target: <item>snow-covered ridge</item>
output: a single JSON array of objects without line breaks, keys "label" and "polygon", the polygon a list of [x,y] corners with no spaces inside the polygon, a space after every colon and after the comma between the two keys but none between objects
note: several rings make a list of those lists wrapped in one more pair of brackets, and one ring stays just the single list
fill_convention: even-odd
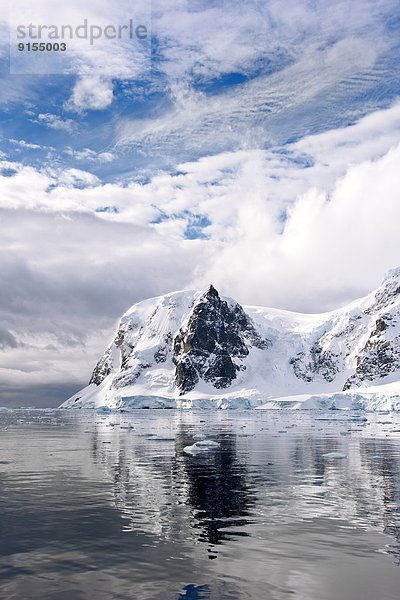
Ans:
[{"label": "snow-covered ridge", "polygon": [[311,315],[253,306],[243,307],[231,298],[221,297],[212,285],[207,291],[178,291],[135,304],[121,317],[115,337],[94,369],[89,385],[64,403],[62,408],[71,408],[107,406],[114,409],[133,408],[254,408],[313,408],[318,407],[399,410],[400,403],[400,269],[393,269],[385,277],[381,286],[366,297],[330,313]]}]

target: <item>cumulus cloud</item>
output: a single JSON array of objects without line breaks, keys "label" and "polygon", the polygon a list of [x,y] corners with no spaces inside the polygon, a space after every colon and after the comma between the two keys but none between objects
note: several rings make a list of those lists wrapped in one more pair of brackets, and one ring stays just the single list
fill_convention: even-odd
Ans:
[{"label": "cumulus cloud", "polygon": [[[195,222],[196,247],[199,253],[194,260],[191,276],[178,286],[205,286],[211,280],[226,293],[236,296],[245,303],[273,304],[301,310],[323,310],[344,302],[372,288],[385,270],[400,261],[393,236],[393,225],[397,218],[398,175],[395,166],[399,157],[400,105],[395,105],[390,109],[370,115],[353,126],[305,138],[284,148],[223,153],[178,165],[176,174],[159,173],[146,183],[103,183],[92,173],[77,168],[48,172],[5,161],[0,165],[8,172],[0,180],[1,205],[6,208],[54,213],[80,219],[79,214],[95,215],[112,229],[120,224],[139,226],[151,236],[156,232],[155,239],[174,243],[183,241]],[[100,262],[109,250],[105,248],[98,258]],[[332,275],[327,279],[322,276],[327,268]]]},{"label": "cumulus cloud", "polygon": [[111,80],[98,76],[86,77],[78,80],[73,90],[72,95],[68,102],[65,105],[65,109],[80,112],[87,110],[102,110],[106,108],[111,104],[113,97],[113,85]]},{"label": "cumulus cloud", "polygon": [[397,242],[396,227],[400,214],[398,195],[400,176],[396,166],[400,158],[400,145],[375,161],[365,161],[348,169],[337,181],[329,195],[324,189],[312,188],[297,198],[288,211],[281,231],[267,208],[267,190],[257,184],[262,180],[261,167],[253,162],[242,170],[238,183],[230,198],[238,210],[227,241],[220,244],[218,253],[214,253],[204,273],[198,275],[194,282],[202,284],[211,279],[225,291],[248,303],[271,304],[297,310],[313,312],[332,309],[374,288],[386,270],[400,263],[400,253]]},{"label": "cumulus cloud", "polygon": [[384,271],[400,263],[397,228],[400,216],[398,193],[400,187],[398,131],[400,124],[399,106],[369,116],[352,127],[307,138],[282,149],[222,153],[179,165],[176,173],[159,173],[146,183],[103,184],[88,172],[77,170],[42,171],[5,160],[0,163],[0,254],[0,306],[2,358],[0,385],[62,385],[76,381],[77,388],[85,380],[111,334],[117,318],[131,303],[179,288],[206,287],[211,281],[220,291],[246,304],[272,305],[311,312],[331,309],[366,293],[379,283]]}]

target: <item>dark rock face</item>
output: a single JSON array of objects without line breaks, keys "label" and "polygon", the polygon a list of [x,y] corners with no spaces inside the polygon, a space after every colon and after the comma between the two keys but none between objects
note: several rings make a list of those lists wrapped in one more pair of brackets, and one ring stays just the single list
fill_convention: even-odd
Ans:
[{"label": "dark rock face", "polygon": [[[273,370],[278,373],[280,356],[286,361],[282,368],[287,369],[286,338],[293,351],[289,361],[296,377],[306,382],[331,382],[341,375],[339,387],[343,385],[345,371],[347,377],[343,390],[359,386],[364,382],[377,381],[400,369],[400,329],[399,317],[400,273],[400,268],[388,274],[380,288],[361,303],[319,322],[318,328],[296,332],[275,329],[273,322],[265,327],[261,321],[257,325],[236,301],[221,298],[213,285],[202,295],[192,295],[185,292],[159,298],[154,304],[150,303],[148,312],[133,311],[121,320],[116,337],[94,369],[90,382],[98,386],[112,373],[113,379],[109,389],[119,389],[139,383],[145,385],[154,378],[157,386],[161,380],[171,391],[176,388],[181,395],[207,383],[216,390],[228,388],[235,382],[247,382],[242,373],[248,366],[250,376],[251,365],[270,361],[270,336],[277,350]],[[252,348],[267,350],[262,357],[258,356],[255,363],[247,359]],[[118,356],[118,365],[112,362]]]},{"label": "dark rock face", "polygon": [[[121,370],[127,369],[129,360],[134,347],[126,341],[126,336],[128,328],[126,324],[121,323],[114,341],[115,346],[119,349],[121,357]],[[137,330],[138,328],[137,324],[131,325],[130,326],[130,330]],[[139,327],[139,336],[143,331],[143,327]]]},{"label": "dark rock face", "polygon": [[98,386],[102,383],[107,376],[111,373],[113,365],[112,360],[112,355],[111,348],[108,348],[103,356],[99,361],[96,366],[92,374],[89,384],[93,383]]},{"label": "dark rock face", "polygon": [[192,390],[200,379],[212,384],[215,388],[219,389],[228,387],[236,377],[239,370],[244,367],[233,359],[244,359],[249,353],[248,346],[252,345],[264,349],[270,346],[270,342],[259,335],[250,319],[239,304],[230,305],[221,299],[216,289],[211,285],[209,290],[204,294],[200,301],[194,308],[185,328],[181,328],[175,337],[173,347],[173,361],[176,366],[175,377],[176,384],[181,394]]},{"label": "dark rock face", "polygon": [[381,317],[376,320],[375,327],[367,341],[362,352],[357,359],[357,364],[355,373],[345,382],[343,389],[346,390],[354,386],[358,386],[365,380],[372,381],[385,377],[391,373],[400,369],[400,336],[388,339],[382,334],[395,325],[392,315],[388,314]]},{"label": "dark rock face", "polygon": [[156,363],[164,363],[167,359],[172,347],[172,334],[169,332],[166,336],[165,334],[164,340],[165,344],[161,346],[160,347],[155,353],[154,355],[154,359]]},{"label": "dark rock face", "polygon": [[180,361],[176,361],[175,380],[177,386],[181,391],[181,393],[192,390],[199,381],[199,376],[192,360],[191,357],[183,357]]},{"label": "dark rock face", "polygon": [[299,378],[309,383],[319,377],[330,383],[336,376],[339,370],[338,357],[329,351],[324,351],[321,346],[318,340],[310,349],[298,355],[297,357],[290,359],[295,375]]},{"label": "dark rock face", "polygon": [[[89,383],[93,383],[96,385],[100,385],[104,380],[113,370],[112,349],[113,344],[119,349],[121,356],[121,371],[127,370],[128,363],[133,347],[126,343],[125,339],[126,329],[121,323],[113,343],[106,351],[102,358],[98,362],[93,372]],[[121,377],[125,376],[123,372]],[[115,386],[115,380],[112,385]]]}]

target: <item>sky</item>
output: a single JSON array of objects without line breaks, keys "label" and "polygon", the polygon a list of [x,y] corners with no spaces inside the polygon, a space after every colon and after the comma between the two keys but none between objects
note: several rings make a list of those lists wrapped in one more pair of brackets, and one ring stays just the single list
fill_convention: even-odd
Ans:
[{"label": "sky", "polygon": [[[270,306],[305,312],[321,312],[336,308],[377,288],[386,270],[400,265],[398,226],[400,219],[400,6],[397,0],[226,0],[69,0],[68,4],[57,0],[0,0],[0,359],[0,405],[57,406],[88,381],[94,365],[110,341],[120,315],[135,302],[178,289],[204,289],[211,283],[221,292],[244,304]],[[28,52],[28,25],[80,26],[86,23],[103,31],[99,39],[66,39],[67,51]],[[147,37],[110,39],[104,32],[110,24],[115,30],[131,22]],[[26,37],[16,38],[19,25]]]}]

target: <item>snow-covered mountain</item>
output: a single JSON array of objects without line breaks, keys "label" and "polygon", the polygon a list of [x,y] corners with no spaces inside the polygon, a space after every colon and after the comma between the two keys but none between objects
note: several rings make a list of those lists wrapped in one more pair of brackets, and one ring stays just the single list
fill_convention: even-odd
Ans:
[{"label": "snow-covered mountain", "polygon": [[242,306],[231,298],[221,297],[213,285],[206,291],[181,291],[150,299],[134,305],[121,318],[115,337],[96,366],[88,386],[65,402],[63,408],[92,408],[103,406],[113,408],[238,407],[287,408],[312,407],[386,409],[400,410],[400,268],[389,272],[380,287],[369,295],[333,312],[315,315],[295,313],[271,308]]}]

